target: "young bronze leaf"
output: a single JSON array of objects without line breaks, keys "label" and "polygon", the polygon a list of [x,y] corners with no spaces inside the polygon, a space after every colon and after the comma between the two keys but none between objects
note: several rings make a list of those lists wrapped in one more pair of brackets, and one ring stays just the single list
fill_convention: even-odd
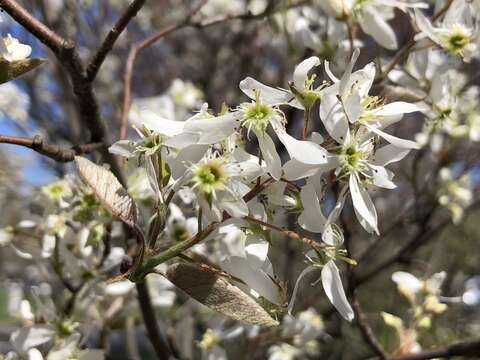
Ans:
[{"label": "young bronze leaf", "polygon": [[238,288],[227,281],[228,280],[207,267],[202,267],[185,263],[176,263],[167,270],[166,276],[176,286],[201,303],[214,310],[233,319],[254,325],[267,326],[277,326],[280,324],[275,320],[253,299]]},{"label": "young bronze leaf", "polygon": [[19,60],[13,61],[8,61],[0,57],[0,84],[10,81],[32,70],[42,64],[45,60],[37,58]]},{"label": "young bronze leaf", "polygon": [[95,164],[86,158],[75,156],[75,163],[81,178],[93,191],[100,202],[114,215],[127,224],[132,227],[136,224],[137,218],[137,211],[136,204],[114,175],[110,171],[103,167]]}]

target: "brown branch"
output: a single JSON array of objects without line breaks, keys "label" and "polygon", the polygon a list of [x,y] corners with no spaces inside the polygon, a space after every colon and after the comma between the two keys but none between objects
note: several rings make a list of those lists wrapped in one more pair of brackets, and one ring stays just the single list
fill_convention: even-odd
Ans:
[{"label": "brown branch", "polygon": [[0,143],[23,146],[31,149],[58,162],[68,162],[72,161],[76,155],[86,154],[105,147],[104,143],[92,143],[79,145],[68,148],[46,143],[42,137],[38,135],[32,138],[0,135]]},{"label": "brown branch", "polygon": [[31,33],[55,53],[58,54],[65,50],[69,46],[68,41],[63,38],[45,25],[32,16],[29,12],[15,1],[13,0],[0,0],[0,7],[8,13],[13,18],[23,26]]},{"label": "brown branch", "polygon": [[145,324],[146,329],[158,359],[163,360],[168,360],[172,358],[172,353],[170,347],[166,338],[162,331],[160,330],[153,307],[148,287],[145,280],[140,282],[136,283],[136,287],[138,295],[138,300]]},{"label": "brown branch", "polygon": [[353,309],[354,309],[358,325],[365,341],[376,354],[382,359],[388,359],[388,355],[383,348],[377,339],[372,329],[368,323],[367,315],[364,313],[355,291],[353,291],[351,296],[352,304]]},{"label": "brown branch", "polygon": [[248,215],[243,218],[245,219],[258,224],[279,232],[287,237],[301,242],[313,248],[318,250],[325,246],[321,245],[323,244],[312,239],[301,236],[300,234],[294,231],[282,228],[273,224],[268,223],[249,215]]},{"label": "brown branch", "polygon": [[[128,117],[131,101],[131,86],[133,75],[134,64],[141,50],[152,45],[166,36],[174,32],[183,28],[190,27],[201,29],[234,20],[256,20],[263,19],[267,16],[280,11],[281,7],[275,9],[272,2],[266,7],[264,11],[258,14],[253,14],[249,12],[244,14],[224,16],[212,20],[195,22],[191,20],[207,1],[202,1],[198,6],[191,11],[180,21],[166,26],[154,34],[146,38],[140,42],[133,45],[130,50],[127,58],[125,75],[124,80],[124,89],[122,103],[122,109],[120,135],[120,140],[125,139],[128,125]],[[301,6],[309,2],[309,0],[301,0],[284,7],[288,9]]]},{"label": "brown branch", "polygon": [[137,14],[145,4],[147,0],[135,0],[130,4],[122,15],[117,21],[103,41],[100,47],[92,59],[87,68],[87,79],[92,82],[96,77],[100,68],[102,65],[108,54],[113,48],[114,45],[118,38],[125,29],[129,23]]},{"label": "brown branch", "polygon": [[391,358],[393,360],[422,360],[438,358],[449,358],[455,356],[462,356],[470,358],[477,358],[480,354],[480,340],[476,340],[472,341],[460,342],[436,349],[423,351],[418,353],[405,355]]}]

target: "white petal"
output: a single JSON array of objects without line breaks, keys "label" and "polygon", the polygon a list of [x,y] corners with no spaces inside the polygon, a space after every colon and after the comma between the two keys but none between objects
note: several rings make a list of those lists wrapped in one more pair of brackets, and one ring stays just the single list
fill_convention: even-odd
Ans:
[{"label": "white petal", "polygon": [[200,135],[197,144],[213,144],[219,142],[234,133],[235,129],[239,124],[238,118],[240,115],[236,112],[231,112],[224,115],[212,118],[190,119],[185,122],[185,132],[191,133]]},{"label": "white petal", "polygon": [[338,268],[333,261],[329,261],[322,269],[321,273],[322,283],[324,289],[326,294],[330,301],[343,317],[348,321],[352,321],[354,317],[354,313],[346,297],[341,280]]},{"label": "white petal", "polygon": [[303,186],[300,195],[303,207],[303,211],[298,218],[298,224],[305,229],[312,232],[321,233],[324,229],[326,219],[322,212],[319,201],[313,185],[314,184],[308,183]]},{"label": "white petal", "polygon": [[236,277],[242,280],[252,289],[269,301],[277,304],[280,302],[280,298],[277,285],[274,283],[266,273],[258,269],[252,269],[248,261],[244,258],[232,256],[221,263],[221,267]]},{"label": "white petal", "polygon": [[378,166],[370,164],[369,167],[370,167],[372,171],[370,175],[371,175],[373,180],[373,184],[379,187],[385,188],[388,189],[392,189],[396,188],[396,186],[392,181],[394,174],[390,171],[386,169],[382,166]]},{"label": "white petal", "polygon": [[130,158],[134,156],[135,146],[134,142],[133,142],[129,140],[121,140],[114,143],[114,144],[109,147],[109,152],[116,155],[122,156],[128,158]]},{"label": "white petal", "polygon": [[361,98],[358,92],[354,91],[353,93],[344,100],[344,111],[345,111],[348,118],[348,121],[353,124],[357,121],[361,114],[363,110],[363,108],[361,104]]},{"label": "white petal", "polygon": [[440,39],[438,37],[435,30],[432,25],[432,24],[423,14],[420,10],[416,9],[414,9],[415,16],[416,20],[416,23],[419,29],[425,34],[433,41],[440,45],[441,45]]},{"label": "white petal", "polygon": [[326,60],[325,59],[324,64],[325,72],[330,79],[333,83],[336,83],[340,81],[332,72],[330,68],[330,65],[328,61]]},{"label": "white petal", "polygon": [[[364,228],[368,231],[371,229],[375,231],[378,235],[377,215],[376,210],[368,192],[359,184],[359,180],[356,174],[352,173],[349,178],[349,186],[353,205],[357,215],[358,219]],[[362,220],[367,224],[369,228],[366,228],[362,222]]]},{"label": "white petal", "polygon": [[231,197],[226,196],[218,201],[221,208],[229,213],[232,217],[236,218],[240,218],[244,217],[248,215],[248,207],[245,202],[242,198],[235,199]]},{"label": "white petal", "polygon": [[355,49],[353,53],[350,61],[340,81],[339,86],[339,94],[343,97],[346,91],[348,90],[347,87],[350,82],[350,77],[352,74],[353,68],[359,56],[360,52],[359,48]]},{"label": "white petal", "polygon": [[288,103],[294,96],[285,90],[276,89],[263,84],[260,82],[250,77],[247,77],[240,82],[239,86],[242,91],[251,99],[255,99],[255,91],[260,91],[260,99],[261,101],[270,105],[276,105]]},{"label": "white petal", "polygon": [[247,237],[245,245],[245,252],[247,260],[250,265],[253,269],[260,269],[264,264],[267,258],[269,247],[269,242],[257,235],[251,235]]},{"label": "white petal", "polygon": [[325,164],[328,162],[327,157],[327,151],[323,148],[317,144],[311,141],[304,141],[298,140],[285,132],[278,132],[277,135],[279,139],[284,145],[291,158],[298,160],[304,163],[313,165],[318,164]]},{"label": "white petal", "polygon": [[421,281],[413,275],[407,272],[399,271],[392,273],[392,280],[398,285],[404,287],[408,289],[414,293],[417,293],[423,286],[423,282]]},{"label": "white petal", "polygon": [[413,141],[399,138],[384,132],[378,129],[373,126],[366,125],[367,128],[371,131],[375,133],[393,145],[400,148],[409,149],[419,149],[421,146],[417,143]]},{"label": "white petal", "polygon": [[140,113],[140,122],[144,125],[150,130],[165,135],[169,137],[180,134],[182,132],[186,122],[180,121],[175,121],[166,119],[161,117],[149,110],[141,110]]},{"label": "white petal", "polygon": [[34,326],[20,328],[11,334],[10,340],[13,346],[18,353],[22,354],[26,354],[29,349],[37,347],[50,341],[54,337],[55,333],[53,329],[46,325],[32,325]]},{"label": "white petal", "polygon": [[389,116],[408,113],[416,112],[422,110],[422,108],[415,104],[410,103],[406,102],[399,101],[384,105],[377,109],[373,110],[374,113],[379,116]]},{"label": "white petal", "polygon": [[306,59],[297,65],[294,71],[293,77],[293,81],[296,87],[300,90],[304,89],[306,81],[307,80],[309,71],[313,68],[321,64],[319,57],[313,56]]},{"label": "white petal", "polygon": [[290,314],[291,315],[294,305],[297,295],[298,289],[301,279],[309,273],[315,270],[319,270],[317,269],[319,268],[312,265],[304,269],[300,274],[296,281],[292,295],[288,307],[288,314]]},{"label": "white petal", "polygon": [[381,14],[377,12],[373,6],[365,6],[361,14],[360,26],[361,26],[363,31],[371,36],[382,46],[390,50],[394,50],[398,48],[398,44],[395,33],[387,22],[382,18]]},{"label": "white petal", "polygon": [[280,157],[277,151],[274,143],[270,136],[266,133],[259,133],[255,132],[257,137],[262,156],[267,165],[267,170],[270,174],[275,180],[279,180],[282,174],[282,167]]},{"label": "white petal", "polygon": [[385,166],[391,163],[399,161],[403,159],[410,151],[410,149],[400,148],[390,144],[380,148],[375,152],[374,159],[374,164],[382,166]]}]

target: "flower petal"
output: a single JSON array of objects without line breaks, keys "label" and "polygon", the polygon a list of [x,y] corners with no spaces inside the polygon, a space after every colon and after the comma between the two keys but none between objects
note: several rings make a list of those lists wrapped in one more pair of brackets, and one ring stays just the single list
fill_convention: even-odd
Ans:
[{"label": "flower petal", "polygon": [[378,234],[377,215],[376,210],[368,192],[359,184],[358,174],[352,173],[349,178],[349,186],[353,205],[358,219],[362,226],[368,231],[373,230]]},{"label": "flower petal", "polygon": [[279,139],[284,145],[291,158],[298,160],[304,163],[313,165],[318,164],[325,164],[328,162],[327,158],[328,152],[323,148],[317,144],[311,141],[304,141],[298,140],[285,132],[278,132],[277,135]]},{"label": "flower petal", "polygon": [[341,280],[338,268],[333,261],[329,261],[322,269],[321,273],[322,283],[324,289],[326,294],[330,301],[343,317],[348,321],[352,321],[354,317],[354,312],[349,303],[346,297]]},{"label": "flower petal", "polygon": [[282,174],[282,169],[281,160],[274,143],[270,136],[266,133],[259,133],[255,131],[258,141],[262,156],[267,165],[267,170],[270,174],[275,180],[279,180]]},{"label": "flower petal", "polygon": [[260,91],[260,99],[261,101],[270,105],[276,105],[283,104],[287,103],[293,99],[293,95],[285,90],[281,89],[276,89],[263,84],[260,82],[250,77],[247,77],[240,82],[239,86],[242,91],[251,99],[255,99],[255,91]]},{"label": "flower petal", "polygon": [[296,67],[294,71],[293,78],[294,85],[300,90],[305,88],[306,81],[308,78],[308,74],[313,68],[321,64],[319,57],[313,56],[306,59],[299,63]]}]

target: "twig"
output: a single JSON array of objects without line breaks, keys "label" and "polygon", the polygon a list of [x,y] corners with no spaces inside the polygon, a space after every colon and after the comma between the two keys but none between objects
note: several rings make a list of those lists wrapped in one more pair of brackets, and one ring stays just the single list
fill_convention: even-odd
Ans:
[{"label": "twig", "polygon": [[319,250],[324,246],[322,244],[316,241],[309,238],[304,237],[297,233],[297,232],[279,227],[273,224],[268,223],[258,219],[249,215],[243,218],[253,222],[279,232],[288,237],[300,241],[309,246],[313,248]]},{"label": "twig", "polygon": [[306,108],[304,112],[304,123],[302,135],[302,140],[306,140],[307,139],[309,122],[310,114],[310,108]]},{"label": "twig", "polygon": [[72,161],[76,155],[86,154],[104,147],[105,146],[102,142],[96,143],[92,143],[74,146],[70,148],[66,148],[56,145],[46,143],[41,136],[37,135],[32,138],[0,135],[0,143],[17,145],[29,148],[58,162],[68,162]]},{"label": "twig", "polygon": [[6,11],[9,15],[22,25],[30,32],[53,51],[58,54],[67,48],[68,41],[66,40],[35,18],[24,8],[15,1],[13,0],[0,0],[0,7]]},{"label": "twig", "polygon": [[[34,17],[15,0],[0,0],[0,7],[3,9],[13,18],[53,51],[59,61],[69,74],[76,99],[76,105],[83,124],[89,129],[91,137],[89,141],[93,143],[102,142],[106,145],[110,144],[108,133],[100,115],[99,105],[93,91],[92,82],[87,78],[85,67],[75,47],[74,43],[63,38],[58,35]],[[106,147],[101,148],[102,155],[111,166],[112,170],[119,179],[122,184],[125,184],[125,180],[119,165],[112,154],[111,156]]]},{"label": "twig", "polygon": [[383,348],[377,339],[372,329],[368,323],[367,315],[364,313],[355,291],[353,291],[351,299],[352,301],[352,306],[355,312],[358,325],[361,331],[363,337],[365,341],[378,356],[382,359],[388,359],[388,355]]},{"label": "twig", "polygon": [[163,360],[167,360],[171,359],[172,355],[171,349],[165,336],[159,327],[153,307],[148,287],[145,281],[136,283],[139,304],[141,309],[146,329],[158,359]]},{"label": "twig", "polygon": [[127,8],[109,32],[91,61],[87,68],[87,79],[92,82],[96,77],[100,68],[102,65],[108,54],[113,48],[114,45],[118,38],[125,29],[129,23],[137,14],[145,4],[147,0],[134,0]]},{"label": "twig", "polygon": [[449,345],[436,349],[423,351],[418,353],[405,355],[392,358],[390,359],[394,360],[422,360],[438,358],[449,358],[455,356],[464,356],[470,358],[477,358],[480,353],[480,340],[461,342]]},{"label": "twig", "polygon": [[[131,101],[131,86],[133,75],[133,70],[136,59],[141,50],[151,45],[168,35],[183,28],[190,27],[201,29],[234,20],[259,20],[280,10],[279,8],[275,9],[273,5],[266,7],[264,11],[258,14],[253,14],[249,12],[244,14],[224,16],[212,20],[206,21],[193,22],[192,19],[201,9],[207,1],[202,1],[199,5],[187,14],[182,20],[164,27],[157,32],[132,46],[127,57],[126,68],[124,80],[124,89],[122,103],[122,109],[120,135],[120,140],[125,139],[128,125],[128,117]],[[301,0],[285,7],[289,9],[307,4],[308,0]]]}]

